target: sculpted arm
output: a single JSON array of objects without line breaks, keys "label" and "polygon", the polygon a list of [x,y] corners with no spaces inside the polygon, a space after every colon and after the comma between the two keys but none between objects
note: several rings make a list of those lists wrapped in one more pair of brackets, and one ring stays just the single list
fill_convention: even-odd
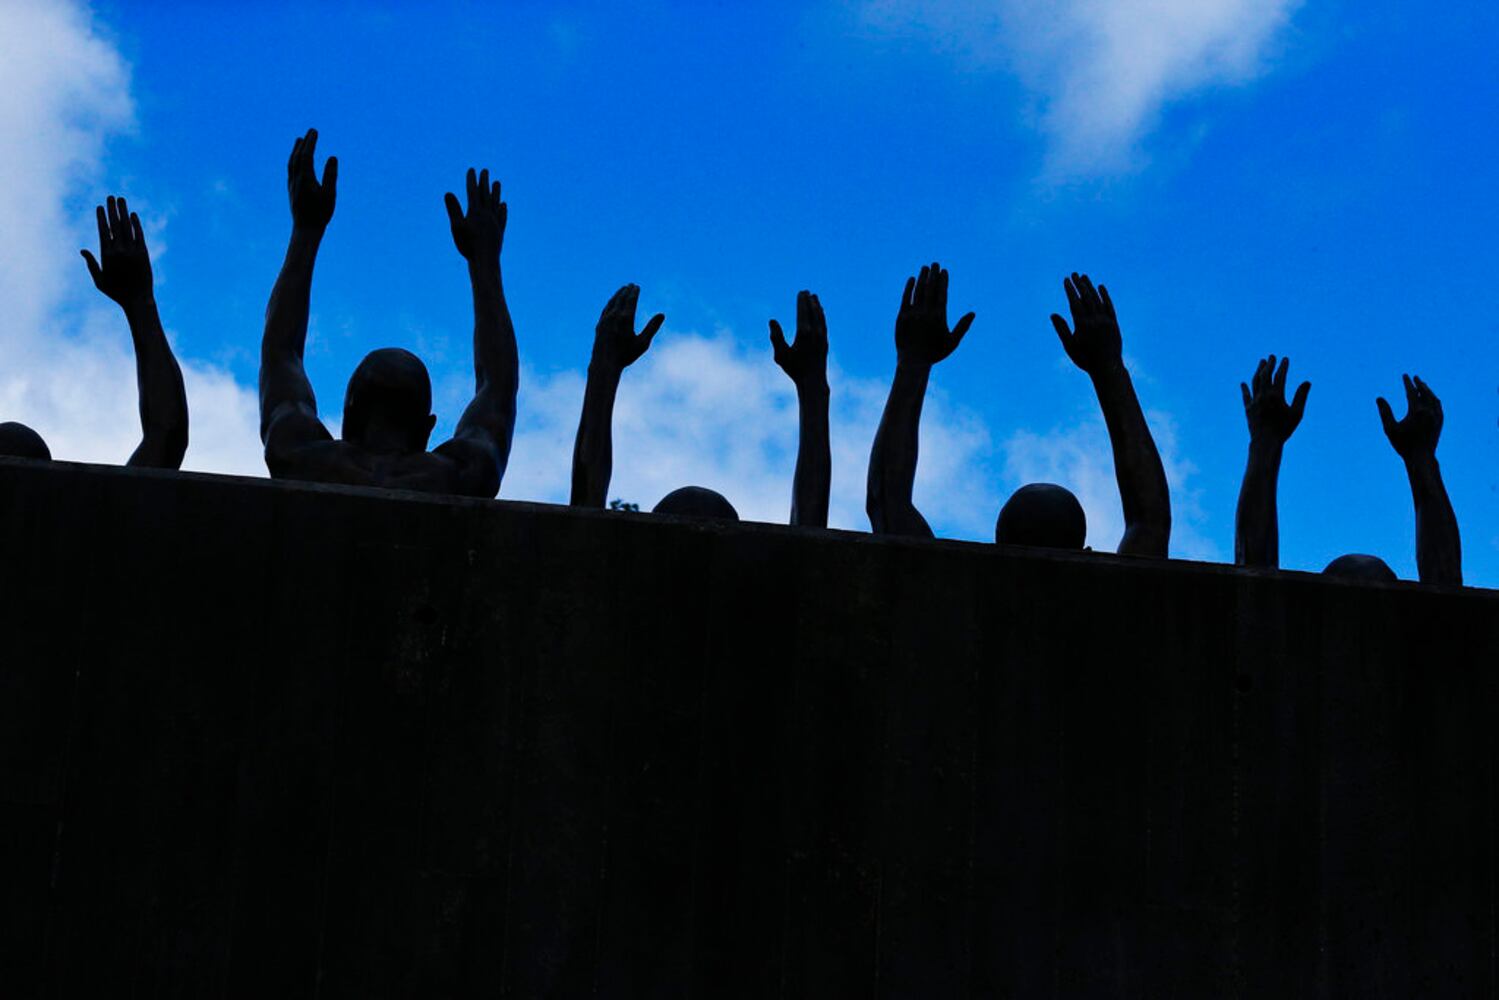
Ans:
[{"label": "sculpted arm", "polygon": [[617,290],[606,305],[597,324],[573,458],[570,504],[601,509],[605,504],[612,473],[612,411],[623,370],[644,355],[664,322],[664,314],[655,314],[637,335],[635,328],[635,317],[640,290],[637,285],[629,284]]},{"label": "sculpted arm", "polygon": [[1109,434],[1126,528],[1118,550],[1120,554],[1167,557],[1171,520],[1169,492],[1162,462],[1122,358],[1122,340],[1115,310],[1105,287],[1095,289],[1086,275],[1074,274],[1064,284],[1076,330],[1071,330],[1059,314],[1050,317],[1068,357],[1092,379]]},{"label": "sculpted arm", "polygon": [[121,306],[127,318],[135,350],[142,440],[127,462],[128,466],[179,469],[188,443],[188,409],[181,371],[164,333],[154,297],[151,263],[137,214],[130,212],[124,198],[109,197],[96,211],[101,256],[97,260],[87,249],[81,252],[97,288]]},{"label": "sculpted arm", "polygon": [[1441,402],[1421,379],[1407,376],[1403,377],[1409,411],[1403,419],[1396,421],[1389,403],[1382,396],[1376,400],[1385,434],[1405,464],[1415,509],[1417,565],[1421,582],[1456,586],[1462,583],[1460,535],[1457,520],[1443,481],[1435,453],[1443,422]]},{"label": "sculpted arm", "polygon": [[453,439],[436,450],[459,462],[464,494],[495,497],[508,462],[515,422],[518,385],[518,352],[514,330],[503,291],[499,260],[508,213],[499,182],[490,182],[488,169],[477,175],[472,168],[467,173],[467,214],[462,211],[456,195],[448,193],[444,198],[455,245],[468,264],[474,307],[474,357],[476,393],[457,423]]},{"label": "sculpted arm", "polygon": [[1260,361],[1251,384],[1240,383],[1250,434],[1249,454],[1236,512],[1235,559],[1237,566],[1278,568],[1278,517],[1277,500],[1278,476],[1284,445],[1301,421],[1310,387],[1308,382],[1301,383],[1289,405],[1284,398],[1289,359],[1282,358],[1277,370],[1275,355]]},{"label": "sculpted arm", "polygon": [[288,455],[301,445],[330,437],[317,417],[316,400],[303,363],[309,314],[311,281],[318,249],[334,209],[338,168],[336,157],[328,158],[320,184],[312,166],[318,132],[314,129],[296,141],[288,165],[288,187],[294,223],[288,249],[268,304],[262,346],[259,378],[261,434],[271,475],[276,476],[284,469]]},{"label": "sculpted arm", "polygon": [[896,323],[897,369],[873,444],[867,478],[866,507],[874,533],[932,538],[931,528],[914,505],[912,497],[918,454],[919,422],[931,368],[954,351],[973,322],[974,313],[965,314],[951,330],[947,323],[947,297],[948,273],[935,262],[907,281]]},{"label": "sculpted arm", "polygon": [[829,431],[829,389],[826,373],[828,341],[825,317],[817,296],[803,290],[797,297],[797,324],[794,342],[788,345],[780,324],[770,319],[770,334],[775,361],[791,378],[797,389],[799,416],[799,444],[794,476],[790,523],[799,526],[827,527],[831,474],[831,461]]}]

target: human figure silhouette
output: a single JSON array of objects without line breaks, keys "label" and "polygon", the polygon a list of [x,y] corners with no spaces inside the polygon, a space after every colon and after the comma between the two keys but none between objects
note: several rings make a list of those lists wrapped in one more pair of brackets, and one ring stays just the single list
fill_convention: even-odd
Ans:
[{"label": "human figure silhouette", "polygon": [[499,261],[507,216],[498,181],[491,185],[488,172],[467,171],[467,213],[452,192],[444,196],[453,240],[468,266],[474,305],[475,395],[459,419],[453,437],[430,452],[426,450],[436,417],[431,414],[431,382],[424,364],[408,351],[392,348],[373,351],[362,360],[349,380],[345,397],[341,439],[334,439],[318,418],[315,398],[303,366],[312,274],[317,252],[334,210],[338,163],[329,157],[320,183],[313,168],[317,131],[312,129],[294,145],[288,164],[288,185],[293,225],[288,251],[268,304],[260,370],[261,436],[271,477],[486,497],[496,496],[509,456],[516,414],[518,358],[513,327],[503,293]]},{"label": "human figure silhouette", "polygon": [[[604,308],[597,324],[573,458],[571,505],[601,508],[605,505],[612,473],[612,413],[622,372],[646,353],[665,320],[664,314],[655,314],[638,334],[634,327],[640,288],[628,283],[614,294]],[[669,493],[651,511],[692,517],[738,520],[737,512],[722,495],[702,487],[688,486]]]},{"label": "human figure silhouette", "polygon": [[931,368],[954,352],[972,324],[975,314],[969,311],[952,328],[947,322],[948,273],[935,261],[906,282],[895,324],[897,367],[873,444],[867,476],[866,509],[873,533],[925,538],[934,537],[930,527],[913,503],[912,494],[918,458],[919,424]]},{"label": "human figure silhouette", "polygon": [[[138,216],[129,210],[126,200],[112,196],[95,210],[100,246],[98,259],[87,248],[80,251],[96,287],[123,308],[134,344],[142,439],[127,461],[126,466],[179,469],[188,443],[189,417],[182,374],[162,327],[154,295],[153,275],[148,251]],[[0,454],[50,461],[51,453],[42,437],[22,423],[0,423]]]},{"label": "human figure silhouette", "polygon": [[1376,402],[1384,431],[1392,446],[1404,463],[1413,497],[1416,526],[1416,554],[1420,582],[1458,586],[1462,583],[1460,534],[1456,517],[1444,485],[1435,452],[1443,424],[1443,413],[1440,400],[1420,378],[1402,375],[1407,401],[1407,415],[1397,422],[1387,400],[1380,396]]},{"label": "human figure silhouette", "polygon": [[1126,527],[1117,550],[1119,554],[1165,558],[1168,553],[1171,519],[1169,489],[1160,457],[1122,358],[1122,338],[1115,308],[1105,286],[1094,287],[1087,275],[1075,273],[1063,283],[1073,321],[1072,329],[1059,314],[1050,317],[1066,354],[1092,381],[1108,430]]},{"label": "human figure silhouette", "polygon": [[788,345],[780,325],[774,318],[769,321],[774,360],[792,380],[797,389],[799,412],[799,446],[794,475],[790,519],[792,525],[826,528],[827,524],[831,475],[831,460],[829,434],[829,388],[826,372],[828,338],[825,317],[817,296],[803,290],[797,295],[797,322],[794,340]]},{"label": "human figure silhouette", "polygon": [[1236,511],[1235,558],[1237,566],[1278,568],[1278,475],[1285,444],[1302,420],[1310,387],[1310,382],[1302,382],[1288,404],[1285,396],[1289,359],[1281,358],[1278,368],[1274,354],[1260,361],[1250,383],[1241,383],[1241,392],[1250,434],[1248,458]]},{"label": "human figure silhouette", "polygon": [[612,411],[623,371],[646,353],[665,320],[664,314],[656,313],[638,334],[635,330],[635,318],[640,290],[638,285],[628,284],[619,289],[606,304],[597,325],[588,370],[584,401],[574,449],[570,503],[575,506],[604,507],[612,474]]}]

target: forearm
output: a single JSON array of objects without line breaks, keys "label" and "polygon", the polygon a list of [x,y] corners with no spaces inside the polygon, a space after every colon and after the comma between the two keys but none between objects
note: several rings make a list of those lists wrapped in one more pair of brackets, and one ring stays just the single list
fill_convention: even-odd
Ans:
[{"label": "forearm", "polygon": [[919,423],[930,372],[928,365],[900,363],[897,368],[872,449],[867,481],[867,509],[874,533],[921,534],[925,523],[915,510],[912,497],[918,455]]},{"label": "forearm", "polygon": [[469,265],[474,311],[474,358],[477,387],[481,391],[486,389],[513,400],[518,388],[518,350],[513,326],[504,294],[499,266],[496,262]]},{"label": "forearm", "polygon": [[188,410],[181,371],[164,333],[154,297],[147,293],[123,305],[135,348],[142,440],[127,465],[179,469],[188,441]]},{"label": "forearm", "polygon": [[825,379],[814,385],[798,384],[799,420],[799,446],[795,470],[790,523],[797,526],[827,527],[831,472],[831,460],[829,434],[829,389]]},{"label": "forearm", "polygon": [[294,225],[285,258],[268,303],[262,357],[290,358],[300,362],[303,356],[310,308],[310,292],[316,258],[324,232],[323,228]]},{"label": "forearm", "polygon": [[1278,568],[1278,474],[1284,446],[1277,442],[1251,440],[1248,460],[1236,511],[1235,560],[1237,565],[1261,568]]},{"label": "forearm", "polygon": [[1126,528],[1119,550],[1121,554],[1142,555],[1165,558],[1168,551],[1171,518],[1168,487],[1162,463],[1129,376],[1121,362],[1091,376],[1109,434]]},{"label": "forearm", "polygon": [[1442,479],[1439,464],[1433,454],[1406,460],[1406,466],[1415,508],[1417,561],[1420,582],[1450,585],[1462,585],[1460,534],[1456,517]]},{"label": "forearm", "polygon": [[590,364],[582,412],[576,438],[573,459],[571,505],[600,508],[605,505],[612,472],[612,414],[621,372],[596,364]]}]

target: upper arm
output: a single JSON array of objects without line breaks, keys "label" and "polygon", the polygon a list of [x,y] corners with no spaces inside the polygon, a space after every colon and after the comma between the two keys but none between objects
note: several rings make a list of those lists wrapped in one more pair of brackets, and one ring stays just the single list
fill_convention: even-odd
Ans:
[{"label": "upper arm", "polygon": [[309,446],[333,441],[332,436],[316,415],[315,410],[308,405],[291,400],[286,400],[272,408],[262,404],[262,430],[267,468],[273,478],[302,478],[298,459],[300,451]]},{"label": "upper arm", "polygon": [[504,466],[502,454],[494,438],[479,429],[459,427],[453,438],[433,449],[433,453],[453,463],[456,471],[456,492],[461,495],[494,499],[498,494]]}]

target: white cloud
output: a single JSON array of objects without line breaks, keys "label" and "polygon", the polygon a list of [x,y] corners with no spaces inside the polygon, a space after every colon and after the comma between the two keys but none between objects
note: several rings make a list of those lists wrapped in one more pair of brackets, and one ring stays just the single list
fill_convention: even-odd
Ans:
[{"label": "white cloud", "polygon": [[1262,72],[1277,32],[1286,25],[1301,0],[1052,0],[1046,3],[1023,0],[868,0],[864,9],[866,22],[882,33],[917,36],[973,65],[1012,71],[1038,101],[1037,123],[1051,140],[1049,171],[1062,176],[1116,171],[1137,164],[1139,140],[1155,125],[1163,108],[1178,99],[1215,85],[1238,85]]},{"label": "white cloud", "polygon": [[[788,517],[798,433],[797,401],[793,385],[773,363],[767,343],[763,351],[744,348],[725,332],[704,336],[666,330],[646,356],[624,374],[616,405],[614,424],[614,473],[609,495],[637,503],[647,510],[669,491],[684,485],[702,485],[724,493],[746,519],[784,523]],[[929,393],[923,419],[915,502],[942,535],[990,539],[998,502],[992,477],[985,470],[990,435],[974,413],[954,405],[935,386]],[[567,502],[573,442],[583,395],[584,375],[572,371],[546,376],[523,372],[517,433],[502,497]],[[869,451],[888,387],[883,381],[852,376],[830,364],[830,431],[833,467],[829,525],[868,531],[864,507],[865,477]]]},{"label": "white cloud", "polygon": [[[0,7],[0,180],[0,303],[0,420],[20,420],[43,434],[55,458],[121,464],[140,440],[134,362],[127,326],[118,309],[95,292],[77,250],[95,237],[91,212],[70,210],[80,194],[98,199],[105,143],[134,124],[129,68],[94,22],[85,6],[53,0],[6,0]],[[192,420],[186,468],[262,475],[254,394],[216,367],[181,357]],[[166,244],[153,224],[150,234],[159,279]]]},{"label": "white cloud", "polygon": [[[1095,550],[1115,552],[1124,531],[1123,517],[1108,435],[1101,415],[1073,426],[1056,428],[1040,434],[1026,429],[1014,433],[1003,443],[1005,480],[1015,487],[1029,482],[1051,482],[1067,487],[1079,498],[1087,517],[1087,544]],[[1217,546],[1203,533],[1205,518],[1192,478],[1197,468],[1179,454],[1174,422],[1167,414],[1155,410],[1146,414],[1170,485],[1172,508],[1171,554],[1177,557],[1208,561],[1221,561],[1222,555]]]}]

